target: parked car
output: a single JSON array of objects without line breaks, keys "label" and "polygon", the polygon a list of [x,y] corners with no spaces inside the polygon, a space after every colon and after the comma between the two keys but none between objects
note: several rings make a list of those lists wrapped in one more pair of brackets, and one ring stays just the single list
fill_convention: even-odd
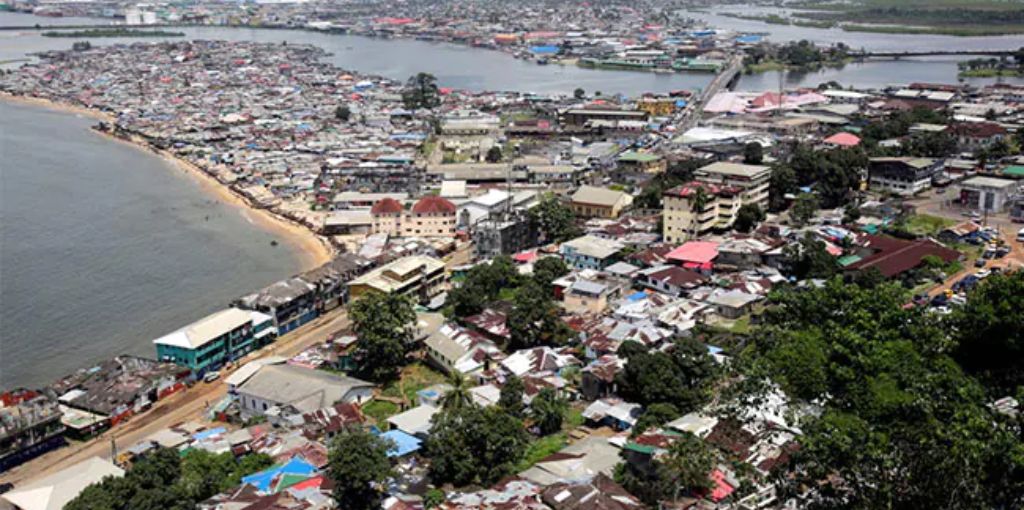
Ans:
[{"label": "parked car", "polygon": [[203,378],[203,381],[207,383],[211,383],[219,379],[220,375],[219,371],[208,372]]},{"label": "parked car", "polygon": [[978,268],[984,268],[986,264],[986,260],[983,258],[979,258],[975,261],[974,266]]}]

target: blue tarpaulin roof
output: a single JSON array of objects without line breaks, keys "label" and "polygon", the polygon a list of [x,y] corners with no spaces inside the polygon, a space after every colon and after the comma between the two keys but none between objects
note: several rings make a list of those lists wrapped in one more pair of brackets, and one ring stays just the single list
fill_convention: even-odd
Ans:
[{"label": "blue tarpaulin roof", "polygon": [[689,103],[685,100],[679,99],[677,101],[676,99],[675,105],[680,108],[684,107]]},{"label": "blue tarpaulin roof", "polygon": [[633,294],[627,297],[627,300],[631,301],[635,301],[643,299],[645,299],[647,296],[646,292],[641,291]]},{"label": "blue tarpaulin roof", "polygon": [[560,48],[557,46],[553,46],[550,45],[546,46],[534,46],[530,48],[530,52],[537,54],[554,54],[558,52]]},{"label": "blue tarpaulin roof", "polygon": [[194,440],[198,441],[202,441],[208,438],[213,436],[222,434],[226,432],[226,429],[222,427],[211,429],[197,433],[192,436]]},{"label": "blue tarpaulin roof", "polygon": [[736,41],[740,43],[756,43],[762,41],[762,36],[758,35],[744,35],[736,38]]},{"label": "blue tarpaulin roof", "polygon": [[395,447],[388,451],[388,457],[402,457],[415,452],[421,448],[421,440],[407,433],[400,430],[390,430],[380,436],[393,442]]},{"label": "blue tarpaulin roof", "polygon": [[300,456],[295,456],[285,464],[281,465],[276,465],[263,471],[247,476],[242,479],[242,483],[252,485],[262,492],[268,492],[274,479],[281,475],[287,474],[312,476],[316,471],[316,467],[308,462]]}]

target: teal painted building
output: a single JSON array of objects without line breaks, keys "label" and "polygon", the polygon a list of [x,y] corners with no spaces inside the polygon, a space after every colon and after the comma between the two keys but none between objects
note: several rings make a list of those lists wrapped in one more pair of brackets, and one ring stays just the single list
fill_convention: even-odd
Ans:
[{"label": "teal painted building", "polygon": [[190,325],[155,340],[157,356],[160,361],[172,362],[190,368],[195,376],[200,376],[210,371],[218,369],[226,363],[235,360],[273,340],[277,336],[272,317],[265,314],[233,308],[229,308],[206,317]]}]

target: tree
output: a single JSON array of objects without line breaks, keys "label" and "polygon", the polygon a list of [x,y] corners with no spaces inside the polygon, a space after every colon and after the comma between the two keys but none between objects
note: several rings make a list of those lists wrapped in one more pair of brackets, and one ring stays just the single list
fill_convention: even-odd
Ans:
[{"label": "tree", "polygon": [[564,416],[568,408],[568,403],[551,388],[543,388],[532,400],[530,406],[530,417],[541,435],[549,435],[553,433],[558,432],[561,428]]},{"label": "tree", "polygon": [[485,158],[488,163],[496,163],[500,162],[503,156],[501,147],[494,145],[487,151]]},{"label": "tree", "polygon": [[798,280],[813,278],[821,279],[833,277],[839,270],[837,259],[827,251],[825,242],[816,238],[813,233],[808,232],[798,242],[786,246],[783,250],[784,261],[786,272]]},{"label": "tree", "polygon": [[815,214],[818,209],[818,200],[813,194],[807,193],[803,193],[798,195],[794,204],[790,211],[790,217],[794,225],[801,226],[808,224]]},{"label": "tree", "polygon": [[542,289],[549,289],[553,282],[557,279],[568,274],[570,270],[561,257],[553,256],[555,257],[545,257],[540,259],[534,263],[533,274],[533,279],[539,284]]},{"label": "tree", "polygon": [[497,407],[484,408],[471,406],[460,409],[440,412],[434,416],[430,434],[425,443],[425,453],[430,459],[429,476],[435,484],[450,483],[460,487],[471,484],[489,485],[513,472],[515,466],[524,455],[528,439],[521,421]]},{"label": "tree", "polygon": [[759,165],[763,162],[763,148],[761,144],[757,142],[749,142],[744,147],[744,164]]},{"label": "tree", "polygon": [[990,276],[968,295],[967,304],[954,310],[952,323],[955,327],[957,344],[952,356],[968,371],[977,376],[991,391],[994,397],[1016,394],[1024,383],[1024,271],[1017,271],[1009,274]]},{"label": "tree", "polygon": [[586,95],[585,90],[582,88],[576,88],[573,93],[573,97],[578,100],[584,99]]},{"label": "tree", "polygon": [[565,205],[554,194],[546,194],[541,200],[539,204],[529,211],[531,219],[548,242],[562,242],[580,236],[581,230],[575,225],[576,217],[572,209]]},{"label": "tree", "polygon": [[520,276],[510,256],[500,255],[489,262],[478,264],[470,269],[462,283],[449,292],[447,303],[451,306],[452,314],[457,317],[466,317],[480,313],[487,304],[496,299],[502,289],[511,289],[517,287],[520,281]]},{"label": "tree", "polygon": [[686,413],[694,410],[709,399],[711,385],[717,374],[714,360],[709,355],[705,346],[693,338],[685,338],[675,340],[671,353],[659,351],[632,353],[623,369],[616,377],[620,395],[630,401],[639,403],[645,407],[659,403],[671,404],[681,413]]},{"label": "tree", "polygon": [[411,300],[406,296],[397,294],[372,292],[349,304],[349,315],[358,339],[355,352],[359,373],[364,377],[377,382],[392,380],[397,374],[400,367],[404,366],[407,350],[413,339],[416,316]]},{"label": "tree", "polygon": [[427,109],[436,107],[440,105],[440,92],[437,83],[436,77],[429,73],[420,72],[409,79],[402,94],[404,105],[407,109],[427,108]]},{"label": "tree", "polygon": [[525,385],[521,379],[513,375],[506,380],[505,384],[501,387],[498,406],[511,415],[522,418],[524,407],[523,397],[525,389]]},{"label": "tree", "polygon": [[669,481],[674,488],[673,495],[673,501],[677,500],[681,491],[692,493],[705,490],[712,486],[710,475],[714,467],[715,459],[707,444],[701,439],[691,433],[684,433],[669,446],[667,455],[660,461],[663,465]]},{"label": "tree", "polygon": [[762,221],[766,218],[765,214],[757,204],[744,204],[738,211],[734,226],[737,231],[745,233],[752,231]]},{"label": "tree", "polygon": [[777,164],[772,167],[769,186],[769,209],[772,211],[780,211],[784,210],[788,201],[785,195],[796,193],[799,187],[795,171],[791,166],[784,164]]},{"label": "tree", "polygon": [[376,510],[380,508],[385,487],[384,483],[393,474],[387,452],[394,447],[392,442],[375,434],[356,428],[350,428],[341,432],[331,441],[328,458],[328,475],[334,484],[333,496],[344,508],[354,510]]},{"label": "tree", "polygon": [[446,495],[443,490],[436,488],[431,488],[423,495],[423,505],[425,509],[430,509],[435,508],[444,503],[446,499]]},{"label": "tree", "polygon": [[341,105],[336,108],[334,112],[335,118],[343,122],[348,122],[351,116],[351,112],[350,108],[346,105]]},{"label": "tree", "polygon": [[696,186],[690,200],[690,205],[691,219],[690,223],[691,231],[691,238],[696,238],[699,232],[700,219],[712,198],[707,191],[704,186]]},{"label": "tree", "polygon": [[632,429],[632,435],[636,436],[641,434],[649,429],[661,426],[668,422],[678,418],[680,414],[674,405],[666,403],[656,403],[647,407],[638,419]]},{"label": "tree", "polygon": [[467,406],[475,405],[469,390],[469,384],[466,377],[454,369],[448,378],[448,383],[451,388],[442,396],[441,401],[442,409],[449,410],[460,409]]},{"label": "tree", "polygon": [[745,402],[758,402],[772,387],[783,390],[792,408],[815,404],[819,411],[793,417],[802,430],[799,448],[776,476],[780,498],[802,495],[802,507],[816,508],[1014,508],[1024,503],[1024,446],[1010,420],[989,408],[981,388],[949,358],[950,329],[921,307],[905,307],[909,297],[901,286],[890,283],[870,288],[844,284],[841,278],[833,278],[820,287],[786,288],[771,293],[756,334],[735,362],[745,383],[758,381],[762,384],[746,386],[758,397],[740,399]]},{"label": "tree", "polygon": [[531,279],[526,281],[514,292],[512,309],[508,315],[507,322],[510,334],[510,346],[514,349],[530,348],[545,345],[561,345],[570,335],[568,328],[559,316],[559,307],[554,303],[549,289],[543,288],[535,281]]}]

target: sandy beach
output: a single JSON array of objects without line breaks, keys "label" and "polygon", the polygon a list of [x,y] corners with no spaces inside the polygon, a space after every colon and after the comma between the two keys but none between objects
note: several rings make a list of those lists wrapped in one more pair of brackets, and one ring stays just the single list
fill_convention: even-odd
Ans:
[{"label": "sandy beach", "polygon": [[[300,261],[300,266],[305,270],[316,268],[331,260],[335,254],[335,249],[323,238],[317,235],[306,226],[265,209],[253,207],[246,198],[220,182],[197,166],[166,151],[156,150],[140,139],[128,140],[124,138],[91,130],[99,136],[130,145],[136,149],[155,153],[189,176],[210,196],[239,209],[256,226],[268,232],[281,236],[283,241],[294,247]],[[51,101],[47,99],[0,93],[0,99],[8,102],[45,108],[65,113],[85,116],[101,121],[113,123],[115,118],[110,114],[81,106]]]}]

